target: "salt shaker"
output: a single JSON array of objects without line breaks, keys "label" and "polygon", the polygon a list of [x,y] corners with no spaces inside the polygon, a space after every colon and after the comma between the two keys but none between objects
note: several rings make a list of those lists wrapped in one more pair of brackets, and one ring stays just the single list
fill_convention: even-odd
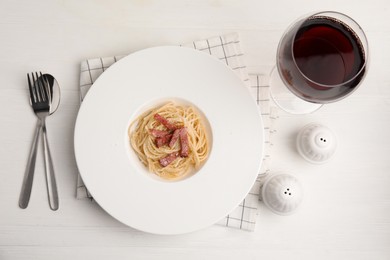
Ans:
[{"label": "salt shaker", "polygon": [[264,182],[260,188],[260,198],[269,209],[273,212],[280,215],[289,215],[295,212],[301,203],[303,198],[303,190],[301,185],[297,178],[291,175],[284,173],[280,173],[276,174],[271,174],[265,178]]},{"label": "salt shaker", "polygon": [[330,129],[320,124],[315,123],[311,123],[303,127],[300,131],[297,137],[296,143],[299,154],[306,160],[310,162],[315,164],[319,164],[324,163],[330,160],[334,154],[336,149],[337,143],[335,135]]}]

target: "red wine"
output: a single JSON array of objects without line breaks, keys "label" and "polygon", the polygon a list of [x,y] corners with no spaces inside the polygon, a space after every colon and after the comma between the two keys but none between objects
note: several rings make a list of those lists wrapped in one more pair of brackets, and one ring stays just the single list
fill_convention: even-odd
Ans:
[{"label": "red wine", "polygon": [[300,25],[299,29],[293,30],[296,34],[286,35],[279,59],[279,65],[281,69],[284,80],[295,94],[308,101],[324,103],[338,100],[352,91],[361,81],[365,72],[361,71],[365,63],[365,55],[362,43],[354,31],[346,24],[334,18],[323,16],[316,16],[308,19]]}]

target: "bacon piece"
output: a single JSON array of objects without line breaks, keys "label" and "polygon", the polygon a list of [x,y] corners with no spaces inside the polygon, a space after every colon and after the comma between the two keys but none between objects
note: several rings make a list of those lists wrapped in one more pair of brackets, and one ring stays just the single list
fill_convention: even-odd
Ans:
[{"label": "bacon piece", "polygon": [[173,147],[179,138],[180,134],[180,131],[183,129],[181,128],[175,130],[171,139],[169,143],[169,147],[172,148],[173,148]]},{"label": "bacon piece", "polygon": [[160,159],[159,161],[161,166],[164,167],[168,166],[171,163],[179,156],[179,153],[178,152],[174,152],[169,154],[165,157]]},{"label": "bacon piece", "polygon": [[189,151],[189,147],[188,138],[187,129],[188,128],[184,127],[180,130],[180,142],[181,146],[180,155],[182,157],[188,157]]},{"label": "bacon piece", "polygon": [[159,130],[155,129],[151,129],[149,130],[151,135],[157,138],[159,137],[163,137],[169,134],[169,132],[167,131]]},{"label": "bacon piece", "polygon": [[174,124],[170,122],[164,117],[157,113],[154,115],[154,119],[161,123],[162,124],[167,128],[170,130],[176,130],[178,127]]},{"label": "bacon piece", "polygon": [[172,134],[168,134],[162,137],[157,137],[156,140],[156,146],[159,148],[165,145],[169,144],[170,141],[172,137]]}]

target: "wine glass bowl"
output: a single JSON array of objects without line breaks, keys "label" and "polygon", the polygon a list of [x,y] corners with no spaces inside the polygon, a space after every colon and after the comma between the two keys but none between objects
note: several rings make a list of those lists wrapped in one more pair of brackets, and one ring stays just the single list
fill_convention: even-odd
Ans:
[{"label": "wine glass bowl", "polygon": [[[278,46],[276,67],[271,76],[271,92],[275,101],[280,105],[283,98],[281,92],[273,91],[273,85],[283,84],[295,97],[312,104],[307,104],[314,111],[323,104],[339,101],[353,92],[359,86],[367,72],[368,56],[368,43],[364,31],[352,18],[342,13],[331,11],[327,11],[307,15],[299,19],[288,28],[282,37]],[[295,103],[291,100],[286,103]],[[293,110],[291,106],[288,110]],[[306,111],[311,109],[303,109]]]}]

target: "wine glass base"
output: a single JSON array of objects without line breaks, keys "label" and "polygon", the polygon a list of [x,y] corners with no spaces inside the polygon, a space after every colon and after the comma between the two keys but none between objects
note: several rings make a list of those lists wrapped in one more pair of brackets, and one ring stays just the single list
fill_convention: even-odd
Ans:
[{"label": "wine glass base", "polygon": [[270,78],[270,90],[271,96],[275,103],[283,110],[291,114],[308,114],[313,112],[319,109],[323,104],[312,103],[301,99],[289,91],[280,77],[276,67],[275,66],[271,73]]}]

